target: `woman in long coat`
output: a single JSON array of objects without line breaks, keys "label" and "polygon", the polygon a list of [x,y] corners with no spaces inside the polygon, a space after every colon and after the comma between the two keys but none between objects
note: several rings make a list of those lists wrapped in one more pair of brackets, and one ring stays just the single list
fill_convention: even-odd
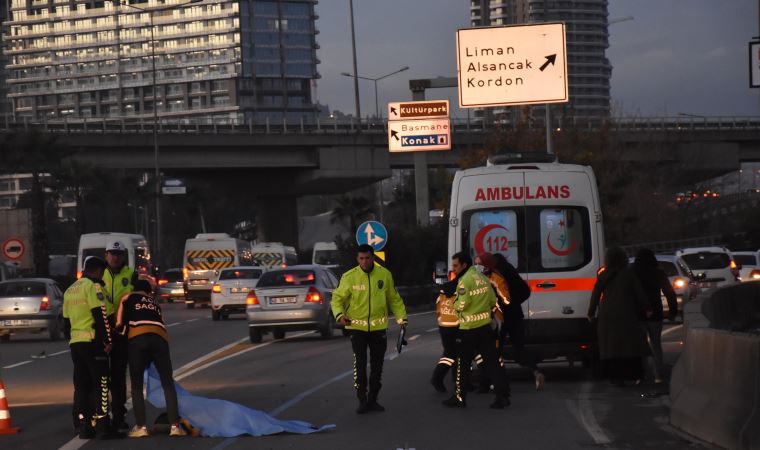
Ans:
[{"label": "woman in long coat", "polygon": [[640,317],[651,317],[652,311],[646,300],[642,287],[634,271],[628,267],[628,260],[623,250],[617,247],[607,249],[605,269],[598,276],[591,297],[588,312],[589,321],[597,321],[597,333],[600,357],[606,374],[615,384],[622,385],[626,381],[641,380],[643,376],[642,357],[649,355],[649,348],[643,331],[639,323]]}]

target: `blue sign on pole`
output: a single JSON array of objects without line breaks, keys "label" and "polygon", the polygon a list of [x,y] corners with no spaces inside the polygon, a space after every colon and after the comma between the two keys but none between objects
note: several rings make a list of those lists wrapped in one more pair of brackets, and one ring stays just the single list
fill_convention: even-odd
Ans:
[{"label": "blue sign on pole", "polygon": [[359,226],[356,232],[356,240],[359,245],[367,244],[371,246],[374,251],[380,251],[386,245],[388,238],[388,232],[384,225],[377,221],[366,221]]}]

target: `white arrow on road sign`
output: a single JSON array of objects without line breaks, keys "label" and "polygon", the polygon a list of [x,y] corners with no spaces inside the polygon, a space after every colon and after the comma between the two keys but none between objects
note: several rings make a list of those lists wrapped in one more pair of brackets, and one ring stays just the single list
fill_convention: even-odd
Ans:
[{"label": "white arrow on road sign", "polygon": [[364,231],[367,236],[367,244],[374,247],[375,245],[383,242],[384,240],[383,238],[375,234],[375,230],[372,228],[371,224],[368,223]]}]

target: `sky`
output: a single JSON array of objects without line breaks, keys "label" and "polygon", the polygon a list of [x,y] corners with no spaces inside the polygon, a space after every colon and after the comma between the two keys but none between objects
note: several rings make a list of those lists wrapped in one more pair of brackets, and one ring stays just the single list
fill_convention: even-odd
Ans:
[{"label": "sky", "polygon": [[[675,116],[681,114],[713,116],[737,116],[760,115],[760,89],[749,89],[748,42],[758,34],[758,0],[609,0],[609,20],[630,16],[634,19],[610,24],[610,41],[607,56],[613,67],[611,83],[613,115],[627,117]],[[379,107],[383,112],[387,101],[411,101],[408,80],[443,76],[456,77],[456,29],[469,27],[469,0],[354,0],[358,69],[359,76],[377,78],[409,65],[409,70],[378,81]],[[354,113],[353,80],[340,74],[353,71],[352,61],[349,0],[321,0],[316,7],[320,66],[317,71],[322,75],[317,84],[317,101],[346,113]],[[374,82],[359,80],[362,116],[375,112]],[[459,104],[456,89],[439,89],[426,93],[429,99],[449,99],[453,106]],[[452,109],[452,117],[466,117],[466,111]]]}]

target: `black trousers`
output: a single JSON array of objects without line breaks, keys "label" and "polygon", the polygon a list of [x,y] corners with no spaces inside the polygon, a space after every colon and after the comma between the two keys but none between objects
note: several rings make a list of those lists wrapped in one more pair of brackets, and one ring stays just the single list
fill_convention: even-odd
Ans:
[{"label": "black trousers", "polygon": [[113,339],[113,344],[112,349],[109,355],[110,359],[110,377],[111,397],[114,423],[117,424],[124,421],[126,413],[126,376],[128,361],[127,337],[120,335],[116,335]]},{"label": "black trousers", "polygon": [[506,341],[508,335],[512,349],[514,358],[516,363],[533,371],[537,370],[537,363],[535,357],[525,349],[525,326],[523,317],[505,317],[499,329],[499,336],[500,354],[505,355]]},{"label": "black trousers", "polygon": [[160,378],[165,398],[169,423],[174,425],[179,421],[177,396],[172,373],[172,368],[168,343],[157,334],[148,333],[130,339],[128,344],[129,358],[129,368],[131,383],[131,396],[137,425],[146,426],[146,411],[143,393],[144,371],[149,367],[150,363],[154,363]]},{"label": "black trousers", "polygon": [[458,327],[439,327],[439,332],[443,349],[442,355],[438,362],[434,373],[434,377],[439,380],[442,381],[449,369],[455,366],[457,354],[457,343]]},{"label": "black trousers", "polygon": [[376,400],[381,387],[381,381],[384,358],[387,346],[387,341],[386,330],[368,332],[364,331],[351,330],[351,341],[354,359],[354,386],[357,391],[357,395],[361,398],[367,395],[367,349],[369,349],[370,363],[369,390],[369,398]]},{"label": "black trousers", "polygon": [[74,396],[72,409],[74,426],[78,427],[83,421],[88,421],[92,418],[98,419],[108,416],[108,358],[98,344],[89,342],[87,343],[74,343],[70,345],[71,355],[74,368],[73,373]]},{"label": "black trousers", "polygon": [[467,391],[465,387],[470,385],[471,363],[474,357],[479,353],[483,359],[483,367],[491,380],[497,397],[508,396],[508,383],[504,372],[499,363],[498,353],[495,345],[496,336],[490,325],[468,330],[459,329],[458,337],[457,358],[456,396],[461,402],[465,400]]}]

